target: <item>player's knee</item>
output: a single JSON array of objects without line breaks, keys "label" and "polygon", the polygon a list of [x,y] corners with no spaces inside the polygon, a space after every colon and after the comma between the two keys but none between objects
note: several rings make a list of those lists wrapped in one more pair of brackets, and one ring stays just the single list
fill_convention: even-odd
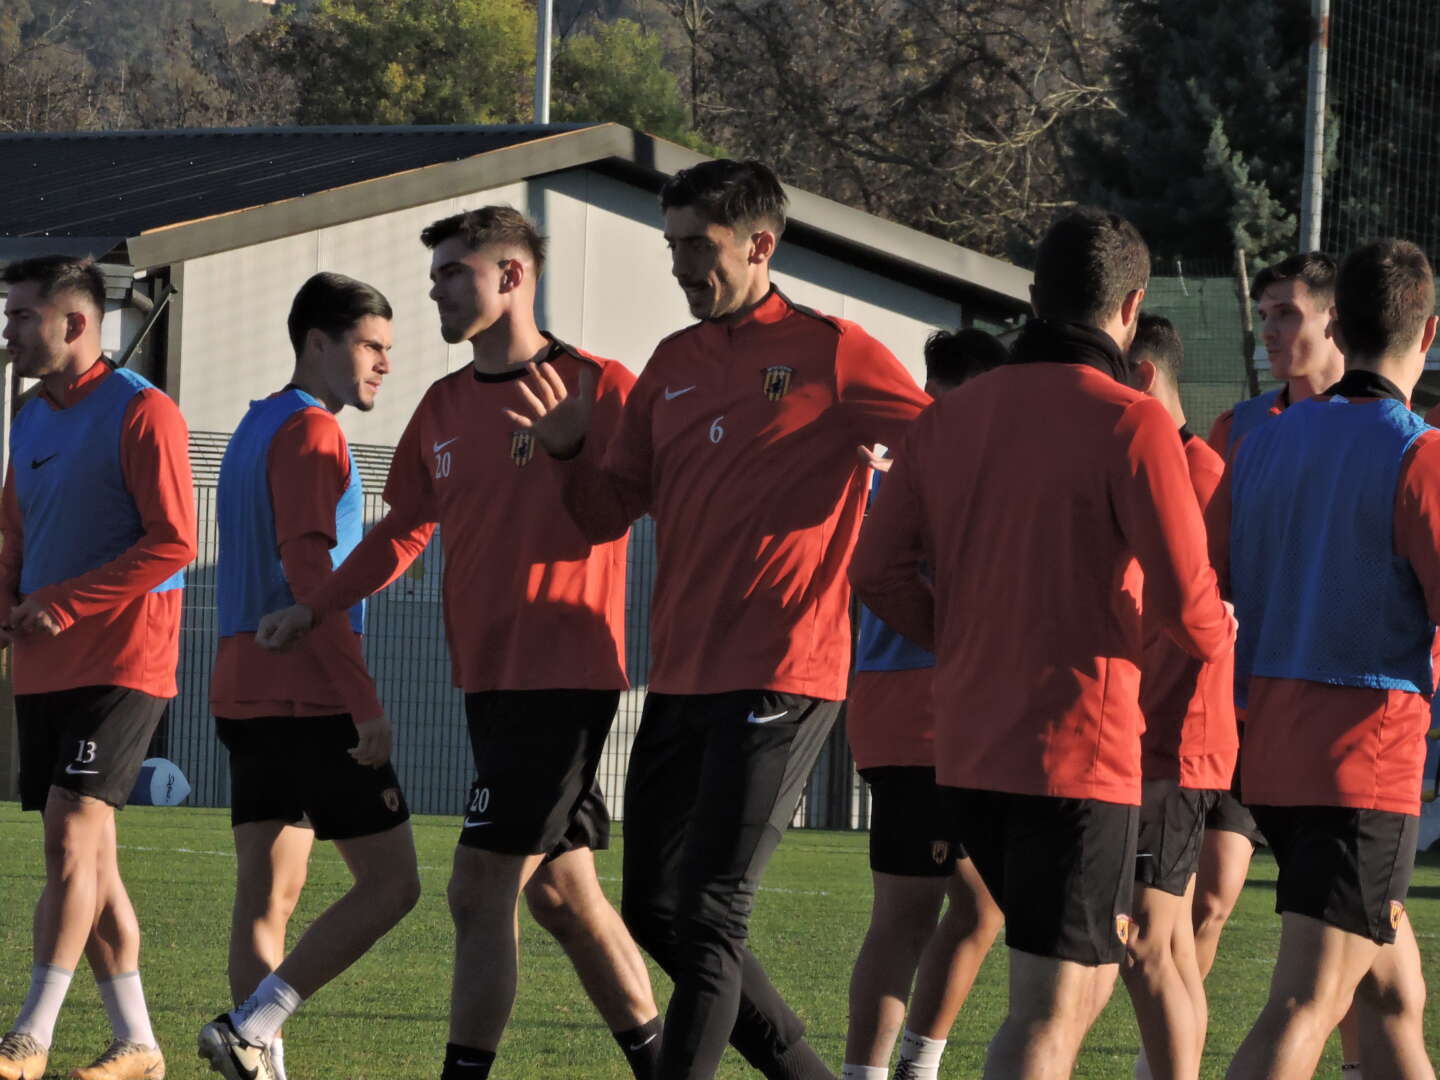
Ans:
[{"label": "player's knee", "polygon": [[1195,936],[1201,937],[1220,933],[1231,915],[1232,907],[1223,897],[1212,893],[1204,893],[1195,895],[1192,920]]},{"label": "player's knee", "polygon": [[563,942],[594,935],[593,917],[584,904],[552,888],[526,890],[527,906],[537,924],[558,940]]},{"label": "player's knee", "polygon": [[408,872],[388,873],[383,879],[368,883],[370,887],[368,891],[377,905],[396,922],[405,917],[418,903],[422,892],[418,871],[412,867]]},{"label": "player's knee", "polygon": [[479,886],[467,877],[457,875],[452,877],[447,888],[447,902],[455,926],[462,930],[474,927],[495,924],[509,925],[515,915],[515,899],[513,895]]},{"label": "player's knee", "polygon": [[98,874],[100,867],[98,845],[91,822],[82,814],[64,814],[46,818],[43,846],[46,863],[53,873],[65,876],[86,872]]},{"label": "player's knee", "polygon": [[1381,1020],[1393,1020],[1407,1018],[1423,1018],[1426,999],[1426,990],[1423,978],[1417,973],[1415,978],[1403,978],[1379,980],[1368,974],[1357,986],[1354,997],[1355,1003],[1358,1007],[1373,1018]]}]

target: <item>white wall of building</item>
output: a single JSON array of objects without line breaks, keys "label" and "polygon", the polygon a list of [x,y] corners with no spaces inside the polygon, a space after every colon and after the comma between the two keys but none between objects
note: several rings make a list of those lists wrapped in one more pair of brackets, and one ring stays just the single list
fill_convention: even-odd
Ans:
[{"label": "white wall of building", "polygon": [[[537,218],[551,241],[539,302],[542,324],[564,338],[640,370],[657,341],[692,321],[671,276],[654,195],[589,169],[574,169],[537,179],[187,261],[183,269],[180,342],[179,401],[193,431],[232,431],[250,400],[272,392],[287,380],[293,360],[284,322],[295,291],[312,273],[329,269],[368,281],[387,295],[396,311],[392,371],[372,413],[345,412],[340,416],[351,441],[393,445],[427,385],[468,361],[468,348],[443,343],[428,293],[428,253],[417,240],[421,228],[440,217],[489,203],[508,203]],[[796,301],[858,322],[893,350],[919,381],[923,381],[920,346],[933,328],[959,324],[959,305],[793,245],[782,244],[775,263],[774,280]]]}]

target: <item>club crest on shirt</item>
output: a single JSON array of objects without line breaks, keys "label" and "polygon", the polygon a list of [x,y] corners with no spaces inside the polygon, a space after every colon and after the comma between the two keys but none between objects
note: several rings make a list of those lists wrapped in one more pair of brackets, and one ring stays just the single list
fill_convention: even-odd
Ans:
[{"label": "club crest on shirt", "polygon": [[525,429],[518,429],[511,432],[509,455],[516,466],[523,467],[531,461],[534,451],[534,437],[530,431]]},{"label": "club crest on shirt", "polygon": [[764,369],[762,386],[765,396],[772,401],[778,401],[786,395],[791,386],[794,369],[788,366],[776,365]]},{"label": "club crest on shirt", "polygon": [[389,812],[394,813],[399,812],[401,803],[401,794],[399,789],[395,787],[384,789],[381,796],[385,806]]},{"label": "club crest on shirt", "polygon": [[950,844],[946,841],[932,841],[931,848],[931,855],[932,859],[937,866],[943,866],[948,860]]},{"label": "club crest on shirt", "polygon": [[1127,945],[1130,934],[1131,924],[1132,920],[1128,914],[1117,914],[1115,917],[1115,924],[1117,937],[1122,945]]},{"label": "club crest on shirt", "polygon": [[1405,910],[1403,903],[1393,899],[1389,901],[1389,925],[1392,930],[1397,930]]}]

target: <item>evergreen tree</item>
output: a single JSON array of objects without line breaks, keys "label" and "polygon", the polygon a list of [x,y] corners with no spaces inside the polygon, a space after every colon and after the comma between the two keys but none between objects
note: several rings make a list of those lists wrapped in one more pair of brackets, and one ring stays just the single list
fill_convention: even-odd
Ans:
[{"label": "evergreen tree", "polygon": [[1255,0],[1239,6],[1179,0],[1119,0],[1115,6],[1121,40],[1111,59],[1115,110],[1100,114],[1074,137],[1078,196],[1124,213],[1137,224],[1157,255],[1229,261],[1236,245],[1245,247],[1253,260],[1270,261],[1293,249],[1296,242],[1304,141],[1310,5],[1289,0]]}]

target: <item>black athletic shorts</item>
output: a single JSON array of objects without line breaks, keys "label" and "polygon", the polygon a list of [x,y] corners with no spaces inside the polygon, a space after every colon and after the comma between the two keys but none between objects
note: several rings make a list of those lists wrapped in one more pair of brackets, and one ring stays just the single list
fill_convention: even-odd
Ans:
[{"label": "black athletic shorts", "polygon": [[15,695],[19,747],[21,804],[23,810],[43,810],[51,786],[103,801],[116,808],[123,807],[131,795],[153,735],[169,700],[132,689],[114,686],[91,686],[44,693]]},{"label": "black athletic shorts", "polygon": [[1092,800],[940,787],[954,829],[1005,917],[1007,947],[1035,955],[1093,965],[1117,963],[1123,958],[1128,937],[1135,872],[1138,807]]},{"label": "black athletic shorts", "polygon": [[1222,792],[1207,812],[1204,829],[1238,833],[1250,840],[1253,846],[1261,846],[1267,842],[1252,813],[1240,800],[1240,772],[1237,764],[1234,781],[1230,790]]},{"label": "black athletic shorts", "polygon": [[576,848],[607,849],[611,821],[595,774],[619,701],[619,691],[555,690],[467,692],[465,699],[476,777],[468,796],[459,844],[502,854],[545,854],[549,860]]},{"label": "black athletic shorts", "polygon": [[1400,813],[1329,806],[1257,806],[1254,813],[1275,855],[1279,867],[1276,910],[1304,915],[1381,944],[1394,943],[1414,867],[1419,817]]},{"label": "black athletic shorts", "polygon": [[352,718],[346,714],[317,717],[270,717],[251,719],[216,718],[217,734],[230,753],[232,827],[263,821],[310,826],[320,840],[347,840],[379,834],[407,821],[411,815],[392,762],[376,768],[359,764],[347,753],[360,740]]},{"label": "black athletic shorts", "polygon": [[1224,792],[1184,788],[1176,780],[1144,781],[1139,817],[1136,870],[1136,883],[1177,896],[1184,895],[1190,879],[1198,867],[1208,811]]},{"label": "black athletic shorts", "polygon": [[953,875],[956,860],[965,857],[964,848],[950,834],[933,767],[917,766],[878,766],[860,770],[860,775],[871,789],[869,838],[870,866],[872,871],[900,876],[947,877]]}]

